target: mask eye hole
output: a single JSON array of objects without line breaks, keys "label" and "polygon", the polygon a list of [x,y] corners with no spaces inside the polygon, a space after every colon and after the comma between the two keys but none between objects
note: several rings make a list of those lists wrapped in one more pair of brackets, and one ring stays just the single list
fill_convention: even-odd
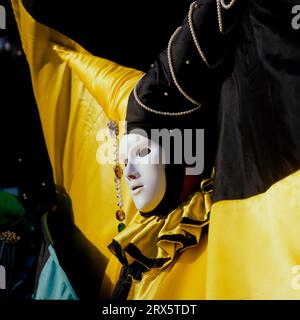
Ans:
[{"label": "mask eye hole", "polygon": [[123,160],[124,167],[127,167],[128,163],[128,159],[127,158]]},{"label": "mask eye hole", "polygon": [[137,156],[141,157],[145,157],[147,155],[151,152],[151,149],[147,147],[140,149],[137,151]]}]

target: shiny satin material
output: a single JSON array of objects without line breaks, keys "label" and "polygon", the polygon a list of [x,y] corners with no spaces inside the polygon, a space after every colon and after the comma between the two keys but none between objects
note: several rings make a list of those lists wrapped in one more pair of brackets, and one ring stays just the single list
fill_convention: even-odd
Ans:
[{"label": "shiny satin material", "polygon": [[300,51],[299,30],[294,30],[291,23],[294,16],[291,12],[293,7],[299,4],[298,0],[253,0],[244,2],[245,8],[241,17],[239,27],[239,38],[236,42],[233,72],[228,74],[221,91],[219,111],[219,138],[216,165],[215,201],[247,198],[267,191],[273,184],[300,169],[300,110],[299,106],[300,96],[300,77],[299,73],[300,59]]},{"label": "shiny satin material", "polygon": [[53,43],[53,49],[63,61],[67,62],[71,69],[85,85],[87,89],[96,100],[109,118],[118,122],[125,119],[125,115],[127,107],[128,97],[134,86],[144,73],[139,71],[121,66],[108,60],[93,56],[86,52],[71,50],[68,48]]},{"label": "shiny satin material", "polygon": [[300,170],[278,182],[264,193],[242,200],[233,200],[217,202],[212,207],[210,223],[208,253],[208,268],[206,288],[206,297],[210,299],[300,299],[299,278],[300,252],[299,248],[300,238],[300,203],[299,199],[300,177]]},{"label": "shiny satin material", "polygon": [[199,244],[202,227],[208,223],[208,221],[211,203],[207,201],[208,194],[204,195],[202,192],[197,192],[190,198],[188,202],[177,208],[171,212],[166,216],[160,217],[156,216],[144,217],[138,212],[132,220],[127,228],[114,238],[114,248],[118,244],[120,252],[119,255],[113,247],[111,251],[121,259],[127,265],[131,265],[135,260],[148,268],[147,273],[155,274],[161,272],[162,269],[171,263],[178,254],[192,246]]}]

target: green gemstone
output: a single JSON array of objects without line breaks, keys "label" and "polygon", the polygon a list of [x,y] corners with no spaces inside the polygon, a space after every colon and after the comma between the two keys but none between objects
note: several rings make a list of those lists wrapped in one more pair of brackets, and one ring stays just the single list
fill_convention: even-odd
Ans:
[{"label": "green gemstone", "polygon": [[124,230],[126,226],[125,225],[124,223],[120,223],[118,226],[118,232],[120,232]]}]

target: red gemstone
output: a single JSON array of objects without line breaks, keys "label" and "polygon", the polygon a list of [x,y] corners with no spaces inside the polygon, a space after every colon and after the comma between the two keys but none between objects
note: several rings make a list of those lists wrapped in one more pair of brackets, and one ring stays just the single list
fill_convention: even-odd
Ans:
[{"label": "red gemstone", "polygon": [[126,217],[124,211],[122,210],[117,210],[116,215],[117,220],[120,221],[124,221]]}]

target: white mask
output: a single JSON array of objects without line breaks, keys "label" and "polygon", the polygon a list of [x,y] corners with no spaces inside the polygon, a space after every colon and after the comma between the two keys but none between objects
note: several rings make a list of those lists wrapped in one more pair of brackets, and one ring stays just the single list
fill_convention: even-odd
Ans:
[{"label": "white mask", "polygon": [[127,184],[131,192],[136,208],[142,212],[149,212],[156,208],[163,198],[166,191],[166,183],[165,166],[160,159],[163,151],[159,144],[150,140],[143,136],[138,134],[129,134],[122,137],[120,144],[120,160],[125,164],[124,174]]}]

